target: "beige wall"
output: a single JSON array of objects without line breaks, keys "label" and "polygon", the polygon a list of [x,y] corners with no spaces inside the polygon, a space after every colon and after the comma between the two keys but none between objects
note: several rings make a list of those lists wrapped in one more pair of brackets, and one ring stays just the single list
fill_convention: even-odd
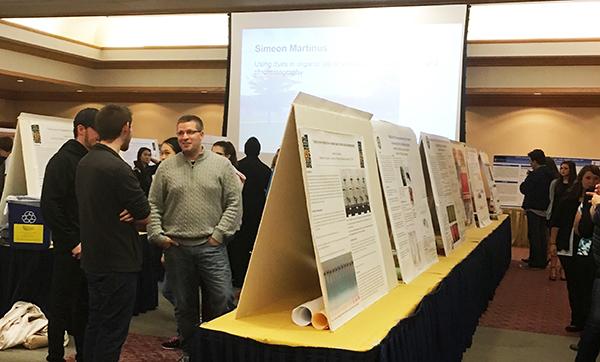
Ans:
[{"label": "beige wall", "polygon": [[[175,123],[179,116],[186,114],[196,114],[204,120],[206,134],[221,135],[224,106],[220,104],[160,103],[135,103],[133,104],[123,104],[130,108],[133,114],[134,137],[145,138],[156,138],[159,142],[175,135]],[[19,113],[23,112],[67,118],[72,118],[81,109],[87,107],[95,107],[100,108],[104,104],[92,103],[54,102],[8,101],[0,99],[0,121],[13,123],[1,124],[5,127],[13,127]]]},{"label": "beige wall", "polygon": [[467,110],[466,139],[468,144],[488,153],[491,158],[494,154],[525,155],[534,148],[541,148],[550,156],[578,157],[587,158],[600,158],[600,112],[600,108],[528,108],[506,107],[472,107]]}]

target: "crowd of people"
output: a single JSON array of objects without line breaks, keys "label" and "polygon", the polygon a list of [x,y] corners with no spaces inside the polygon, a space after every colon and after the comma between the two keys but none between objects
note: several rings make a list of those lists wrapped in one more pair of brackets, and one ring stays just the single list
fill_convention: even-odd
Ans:
[{"label": "crowd of people", "polygon": [[76,361],[118,361],[122,346],[127,336],[136,296],[137,276],[142,266],[142,247],[138,232],[147,231],[149,242],[162,249],[165,274],[162,286],[163,295],[173,304],[178,335],[162,344],[164,348],[182,348],[181,361],[188,361],[195,328],[202,322],[219,316],[233,309],[244,279],[266,198],[272,170],[259,159],[260,143],[254,136],[246,142],[244,149],[246,157],[238,161],[236,149],[230,141],[218,141],[209,151],[203,147],[204,123],[197,115],[183,115],[176,121],[175,136],[166,140],[160,146],[160,160],[153,159],[149,148],[139,148],[133,168],[120,157],[119,151],[127,151],[131,140],[133,116],[127,107],[108,105],[99,110],[91,108],[82,109],[74,118],[74,138],[66,142],[50,160],[46,168],[41,199],[41,208],[47,224],[52,230],[55,253],[48,318],[49,347],[47,361],[64,361],[64,336],[66,331],[75,338]]},{"label": "crowd of people", "polygon": [[529,153],[532,169],[520,186],[520,190],[524,197],[522,206],[526,213],[530,251],[529,257],[523,260],[523,268],[544,269],[550,264],[549,280],[554,281],[558,279],[566,280],[569,303],[571,311],[571,321],[564,329],[569,332],[581,332],[579,343],[571,345],[571,349],[578,351],[576,361],[595,361],[600,349],[600,208],[595,207],[600,203],[600,167],[593,165],[585,165],[577,172],[575,162],[563,161],[558,169],[553,160],[540,149],[535,149]]}]

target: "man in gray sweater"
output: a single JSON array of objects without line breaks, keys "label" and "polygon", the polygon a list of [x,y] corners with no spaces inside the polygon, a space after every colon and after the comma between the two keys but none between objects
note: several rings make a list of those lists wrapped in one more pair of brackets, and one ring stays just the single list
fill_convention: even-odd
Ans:
[{"label": "man in gray sweater", "polygon": [[[183,340],[184,359],[191,351],[191,339],[197,326],[203,321],[222,315],[233,308],[231,273],[225,240],[238,229],[241,218],[241,187],[233,167],[227,159],[204,149],[201,143],[204,135],[202,119],[194,115],[181,116],[177,123],[177,136],[182,152],[162,162],[157,170],[150,190],[149,199],[151,210],[148,232],[150,240],[163,248],[165,256],[165,266],[176,301],[175,314],[178,328]],[[204,317],[200,315],[198,289],[201,285],[203,298],[209,304],[202,308],[210,314]]]}]

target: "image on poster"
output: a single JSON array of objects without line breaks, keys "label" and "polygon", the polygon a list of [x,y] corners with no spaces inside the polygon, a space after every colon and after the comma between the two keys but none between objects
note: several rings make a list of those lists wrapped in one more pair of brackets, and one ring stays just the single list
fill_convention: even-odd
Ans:
[{"label": "image on poster", "polygon": [[28,196],[40,197],[46,165],[50,159],[60,148],[66,141],[73,138],[73,121],[69,119],[24,113],[21,113],[18,118],[20,135],[22,144],[23,160],[25,166],[27,189]]},{"label": "image on poster", "polygon": [[477,150],[471,147],[465,147],[466,162],[468,167],[470,184],[471,186],[474,212],[478,228],[485,227],[491,223],[488,204],[479,162],[479,155]]},{"label": "image on poster", "polygon": [[326,311],[331,329],[335,329],[357,314],[363,308],[387,293],[387,288],[383,258],[375,218],[371,210],[369,190],[370,179],[365,160],[364,140],[362,136],[336,133],[302,127],[298,132],[300,152],[302,161],[310,224],[321,287]]},{"label": "image on poster", "polygon": [[438,260],[437,255],[434,230],[428,205],[422,166],[414,132],[409,128],[382,121],[372,121],[377,153],[377,159],[386,203],[387,213],[398,264],[403,282],[408,283]]},{"label": "image on poster", "polygon": [[451,141],[452,147],[452,154],[456,169],[456,175],[458,182],[460,196],[464,206],[465,214],[465,228],[469,228],[474,223],[473,197],[470,182],[470,178],[465,152],[465,147],[464,143],[453,141]]},{"label": "image on poster", "polygon": [[486,194],[486,198],[488,203],[488,207],[490,215],[497,215],[502,213],[502,210],[500,206],[500,200],[498,196],[497,188],[493,173],[493,170],[488,157],[485,152],[479,151],[479,159],[481,171],[484,178],[484,186]]},{"label": "image on poster", "polygon": [[460,192],[460,187],[456,176],[457,172],[452,151],[453,147],[449,140],[443,137],[421,133],[421,146],[424,154],[428,172],[432,195],[434,203],[434,209],[432,213],[436,217],[439,235],[436,235],[436,241],[439,249],[443,250],[445,255],[448,255],[458,243],[462,242],[465,228],[465,213],[464,206]]}]

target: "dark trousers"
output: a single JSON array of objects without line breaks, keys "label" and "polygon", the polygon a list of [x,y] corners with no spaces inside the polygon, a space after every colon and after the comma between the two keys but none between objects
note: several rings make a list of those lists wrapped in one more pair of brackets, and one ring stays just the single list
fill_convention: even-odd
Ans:
[{"label": "dark trousers", "polygon": [[593,283],[591,304],[587,321],[579,343],[579,348],[575,362],[594,362],[599,354],[600,348],[600,278],[595,278]]},{"label": "dark trousers", "polygon": [[[226,247],[224,245],[214,246],[205,243],[197,246],[182,246],[171,247],[165,250],[165,264],[170,284],[175,296],[175,314],[178,330],[183,340],[182,348],[187,354],[191,352],[191,340],[197,328],[201,322],[210,320],[228,312],[233,309],[233,297],[231,279],[231,271]],[[203,304],[202,308],[203,314],[200,314],[200,301],[197,289],[201,286]]]},{"label": "dark trousers", "polygon": [[138,273],[86,273],[88,283],[89,299],[89,313],[85,344],[85,362],[118,362],[122,346],[126,339],[135,303],[138,280]]},{"label": "dark trousers", "polygon": [[568,297],[571,310],[571,325],[583,328],[585,324],[590,308],[592,295],[592,289],[595,276],[595,266],[591,256],[559,256],[564,269],[567,282]]},{"label": "dark trousers", "polygon": [[544,216],[540,216],[530,211],[526,212],[528,231],[528,236],[530,247],[529,266],[534,267],[545,267],[547,263],[547,252],[546,219]]},{"label": "dark trousers", "polygon": [[54,257],[54,261],[51,285],[48,321],[48,351],[47,362],[64,361],[64,336],[65,330],[74,337],[76,350],[76,360],[80,362],[84,360],[84,338],[88,312],[88,294],[85,274],[80,268],[80,262],[70,254],[56,251]]}]

